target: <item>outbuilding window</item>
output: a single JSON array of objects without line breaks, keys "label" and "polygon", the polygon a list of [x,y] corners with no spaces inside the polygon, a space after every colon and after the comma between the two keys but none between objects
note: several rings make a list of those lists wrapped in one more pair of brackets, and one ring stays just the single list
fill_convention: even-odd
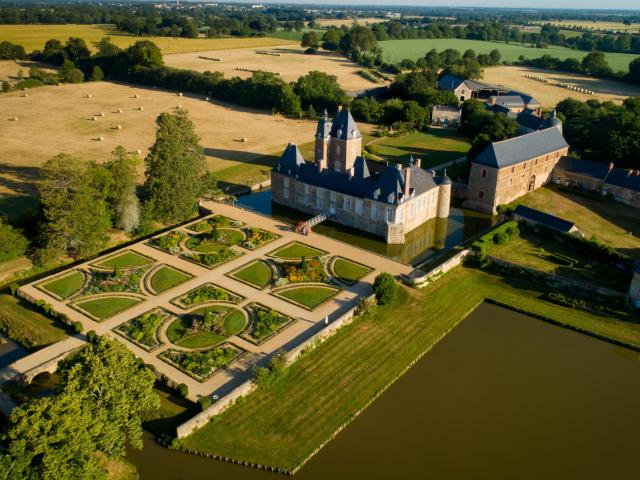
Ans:
[{"label": "outbuilding window", "polygon": [[482,172],[482,178],[486,178],[487,174],[487,170],[485,169],[483,169]]},{"label": "outbuilding window", "polygon": [[480,200],[484,199],[485,193],[485,192],[481,190],[481,191],[478,192],[478,196]]}]

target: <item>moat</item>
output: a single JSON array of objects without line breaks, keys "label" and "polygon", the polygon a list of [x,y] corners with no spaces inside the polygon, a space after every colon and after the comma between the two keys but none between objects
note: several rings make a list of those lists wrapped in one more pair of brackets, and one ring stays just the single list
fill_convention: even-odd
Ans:
[{"label": "moat", "polygon": [[[640,419],[637,401],[640,396],[640,354],[494,305],[484,303],[302,468],[295,478],[304,479],[348,478],[355,479],[430,477],[440,479],[456,478],[527,479],[552,478],[576,479],[626,478],[634,476],[640,467],[640,459],[634,451]],[[143,480],[186,480],[214,477],[231,479],[276,478],[274,474],[163,449],[145,432],[145,449],[128,454]]]},{"label": "moat", "polygon": [[[382,238],[328,221],[314,227],[314,231],[330,237],[405,263],[416,265],[439,253],[448,250],[483,231],[491,226],[492,220],[489,215],[458,208],[451,208],[449,219],[433,219],[408,234],[406,243],[401,245],[389,245]],[[290,224],[294,224],[301,220],[308,220],[310,216],[297,211],[271,202],[271,190],[265,190],[238,197],[236,205],[274,218]]]}]

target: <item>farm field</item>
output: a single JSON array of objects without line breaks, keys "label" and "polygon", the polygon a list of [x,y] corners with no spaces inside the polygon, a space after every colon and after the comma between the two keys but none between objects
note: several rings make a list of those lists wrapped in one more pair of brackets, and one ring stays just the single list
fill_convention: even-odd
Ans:
[{"label": "farm field", "polygon": [[[571,58],[582,59],[588,52],[561,47],[551,46],[549,48],[541,49],[519,44],[507,44],[499,42],[459,39],[414,39],[410,40],[393,40],[380,42],[379,44],[383,51],[383,60],[397,63],[406,58],[416,60],[424,55],[430,50],[434,48],[441,51],[451,48],[463,52],[468,49],[474,49],[477,54],[487,53],[496,48],[501,52],[503,60],[512,61],[517,61],[521,54],[530,59],[537,58],[548,55],[562,59]],[[638,55],[615,53],[605,53],[607,60],[613,70],[627,71],[629,63]]]},{"label": "farm field", "polygon": [[557,187],[549,186],[537,190],[526,195],[517,200],[514,204],[522,204],[533,208],[540,209],[549,213],[574,222],[587,238],[594,236],[599,240],[609,245],[624,254],[636,259],[640,259],[640,215],[640,211],[614,201],[602,202],[586,197],[561,191]]},{"label": "farm field", "polygon": [[[533,96],[546,108],[553,108],[561,101],[567,98],[573,98],[577,100],[584,101],[591,99],[621,103],[627,97],[640,95],[640,88],[626,83],[600,79],[578,74],[565,73],[549,70],[538,69],[522,66],[499,66],[484,69],[483,80],[489,83],[503,86],[523,91]],[[588,95],[552,85],[556,83],[564,83],[573,85],[593,91],[595,95]],[[523,76],[528,73],[550,80],[549,85]]]},{"label": "farm field", "polygon": [[411,155],[422,160],[421,164],[422,168],[429,168],[465,156],[471,146],[470,141],[456,130],[431,128],[425,132],[415,132],[396,137],[383,137],[372,141],[367,145],[375,148],[376,155],[384,160],[395,162],[402,162],[406,163]]},{"label": "farm field", "polygon": [[[236,76],[246,78],[251,76],[251,72],[237,71],[238,66],[276,72],[286,81],[294,81],[311,71],[318,70],[337,77],[342,88],[348,91],[357,91],[372,88],[379,85],[366,79],[357,73],[363,68],[342,56],[319,50],[315,55],[307,55],[303,53],[305,49],[297,45],[280,45],[267,49],[281,55],[279,56],[264,55],[256,53],[256,48],[219,49],[196,53],[183,53],[164,56],[165,63],[173,67],[194,70],[202,72],[207,70],[223,72],[227,77]],[[201,55],[209,57],[222,58],[220,62],[199,58]]]},{"label": "farm field", "polygon": [[608,31],[619,32],[638,33],[640,30],[640,25],[637,24],[627,25],[621,22],[599,21],[575,20],[551,20],[547,21],[541,21],[531,22],[534,24],[540,25],[549,24],[560,27],[568,28],[575,27],[596,31]]},{"label": "farm field", "polygon": [[[289,141],[301,143],[312,140],[315,130],[315,122],[289,119],[263,112],[207,102],[197,97],[180,97],[175,93],[107,82],[91,83],[42,87],[31,90],[29,97],[22,97],[20,91],[0,95],[0,137],[4,140],[0,146],[0,213],[14,214],[34,205],[35,183],[40,165],[53,156],[62,152],[76,156],[83,160],[104,161],[116,146],[122,145],[129,151],[140,150],[143,158],[155,139],[155,120],[159,113],[171,111],[179,104],[188,111],[205,150],[208,166],[224,180],[227,169],[239,179],[250,184],[266,177],[276,157],[264,158],[265,154],[279,155]],[[91,117],[101,112],[106,115],[91,122]],[[144,168],[141,161],[139,169],[141,176]],[[9,121],[14,116],[18,116],[19,121]],[[123,130],[116,130],[117,125],[121,125]],[[121,108],[123,113],[113,113]],[[100,135],[104,140],[98,141]]]},{"label": "farm field", "polygon": [[41,50],[47,40],[54,38],[64,42],[70,37],[79,37],[85,40],[89,48],[93,49],[93,43],[109,35],[112,42],[123,48],[127,47],[139,40],[149,40],[155,43],[161,49],[163,54],[179,53],[217,49],[224,49],[258,47],[264,47],[288,43],[287,39],[274,39],[267,37],[239,38],[225,38],[213,39],[199,38],[195,39],[164,37],[139,37],[115,32],[113,25],[84,25],[69,24],[65,25],[0,25],[0,41],[9,41],[15,44],[22,45],[28,53],[34,50]]},{"label": "farm field", "polygon": [[204,427],[180,442],[189,450],[270,466],[276,466],[289,471],[295,470],[317,449],[392,382],[417,358],[434,345],[486,298],[553,320],[560,324],[595,332],[610,338],[619,338],[631,345],[638,345],[640,329],[637,324],[594,315],[578,310],[561,307],[538,299],[540,291],[529,283],[511,277],[505,281],[499,277],[459,266],[433,284],[419,291],[402,288],[398,300],[390,305],[376,308],[340,330],[337,334],[293,364],[284,378],[265,389],[258,389],[216,417]]},{"label": "farm field", "polygon": [[342,25],[351,26],[355,20],[356,22],[361,25],[373,24],[387,21],[389,20],[385,18],[368,17],[364,18],[355,18],[333,19],[317,19],[315,22],[323,27],[341,27]]}]

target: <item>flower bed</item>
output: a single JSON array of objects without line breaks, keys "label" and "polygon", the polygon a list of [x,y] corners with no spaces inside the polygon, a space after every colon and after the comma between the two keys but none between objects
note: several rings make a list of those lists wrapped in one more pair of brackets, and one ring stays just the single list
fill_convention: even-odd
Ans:
[{"label": "flower bed", "polygon": [[170,349],[163,352],[158,357],[177,368],[198,381],[203,382],[215,373],[215,372],[229,364],[239,356],[241,352],[239,348],[226,344],[209,350],[187,352]]},{"label": "flower bed", "polygon": [[143,277],[148,268],[146,267],[123,269],[114,268],[113,272],[96,271],[92,271],[92,280],[85,294],[112,293],[122,293],[126,292],[135,293],[141,293],[140,285]]},{"label": "flower bed", "polygon": [[183,295],[173,300],[172,303],[184,309],[186,309],[201,304],[211,302],[220,302],[237,304],[244,300],[245,298],[226,289],[211,283],[207,283],[197,287]]},{"label": "flower bed", "polygon": [[186,348],[203,348],[213,346],[238,333],[244,329],[247,323],[246,317],[241,310],[227,306],[216,305],[199,309],[189,314],[184,315],[172,322],[167,329],[167,337],[171,342]]},{"label": "flower bed", "polygon": [[251,322],[249,328],[242,333],[240,337],[250,342],[258,345],[265,342],[294,321],[292,318],[263,305],[256,303],[252,303],[247,308],[251,314]]},{"label": "flower bed", "polygon": [[244,223],[240,221],[236,220],[220,215],[214,215],[214,216],[207,218],[189,226],[189,229],[198,233],[203,232],[210,230],[213,226],[220,227],[240,227],[244,225]]},{"label": "flower bed", "polygon": [[162,345],[158,335],[159,329],[164,322],[171,318],[171,313],[161,309],[155,309],[137,317],[125,323],[118,326],[115,331],[147,351],[153,351]]},{"label": "flower bed", "polygon": [[186,233],[180,230],[174,230],[160,237],[151,240],[147,243],[152,246],[171,254],[177,254],[182,251],[181,242],[187,237]]},{"label": "flower bed", "polygon": [[251,250],[258,248],[281,237],[281,236],[271,232],[260,228],[254,227],[249,227],[244,229],[244,231],[246,238],[240,245],[244,248]]},{"label": "flower bed", "polygon": [[218,251],[210,253],[197,253],[191,252],[182,254],[181,257],[182,258],[211,269],[217,266],[233,259],[243,254],[242,253],[232,248],[224,248]]},{"label": "flower bed", "polygon": [[326,282],[328,278],[323,261],[314,259],[308,260],[303,256],[301,262],[288,262],[283,264],[284,277],[288,283],[319,283]]},{"label": "flower bed", "polygon": [[210,232],[194,236],[190,236],[185,245],[190,250],[200,253],[209,253],[218,251],[237,244],[244,240],[245,235],[241,230],[232,228],[220,228],[214,227]]}]

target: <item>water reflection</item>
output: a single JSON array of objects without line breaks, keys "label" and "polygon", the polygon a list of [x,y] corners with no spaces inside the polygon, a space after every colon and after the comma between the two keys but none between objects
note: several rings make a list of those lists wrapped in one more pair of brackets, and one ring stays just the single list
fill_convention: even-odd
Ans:
[{"label": "water reflection", "polygon": [[0,368],[3,368],[26,356],[28,353],[24,348],[15,342],[0,335]]},{"label": "water reflection", "polygon": [[[314,227],[314,231],[319,233],[393,259],[414,265],[420,263],[437,253],[452,248],[487,228],[491,225],[491,219],[488,215],[459,208],[452,208],[448,219],[433,219],[406,235],[406,243],[401,245],[390,245],[386,243],[379,237],[348,227],[328,221]],[[278,220],[292,224],[310,217],[306,214],[271,202],[271,190],[265,190],[237,198],[237,205],[270,216]]]}]

